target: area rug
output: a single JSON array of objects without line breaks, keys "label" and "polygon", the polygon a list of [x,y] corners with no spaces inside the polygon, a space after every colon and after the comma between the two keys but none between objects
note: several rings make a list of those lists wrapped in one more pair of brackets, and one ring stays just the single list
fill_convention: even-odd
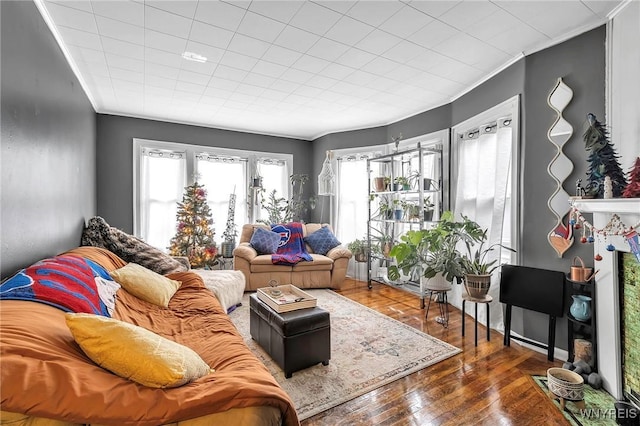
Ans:
[{"label": "area rug", "polygon": [[244,295],[242,306],[230,313],[230,317],[244,338],[248,346],[266,366],[293,401],[300,419],[302,420],[357,397],[377,388],[448,358],[460,352],[457,348],[329,290],[308,290],[317,300],[317,305],[330,312],[331,332],[331,359],[328,366],[318,365],[294,373],[291,379],[285,379],[283,372],[260,346],[251,339],[249,328],[249,294]]},{"label": "area rug", "polygon": [[[576,426],[609,426],[617,426],[614,408],[615,399],[604,390],[597,390],[588,385],[584,385],[584,392],[585,409],[581,410],[571,401],[566,402],[563,414],[570,424]],[[534,381],[545,393],[549,393],[546,376],[533,375],[532,377]],[[552,400],[558,409],[560,409],[560,400]]]}]

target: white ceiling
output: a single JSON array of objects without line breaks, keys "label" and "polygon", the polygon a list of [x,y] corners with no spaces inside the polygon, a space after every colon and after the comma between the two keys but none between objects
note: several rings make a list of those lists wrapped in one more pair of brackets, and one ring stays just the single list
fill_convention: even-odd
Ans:
[{"label": "white ceiling", "polygon": [[[606,22],[607,15],[622,1],[424,1],[213,1],[100,1],[36,0],[41,12],[56,31],[97,112],[122,115],[307,139],[333,132],[384,125],[452,101],[518,58]],[[207,57],[206,64],[185,60],[180,56],[186,51]]]}]

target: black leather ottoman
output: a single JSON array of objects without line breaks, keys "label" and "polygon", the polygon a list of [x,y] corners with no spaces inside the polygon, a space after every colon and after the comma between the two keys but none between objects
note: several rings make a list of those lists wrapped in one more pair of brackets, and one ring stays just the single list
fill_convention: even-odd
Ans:
[{"label": "black leather ottoman", "polygon": [[290,378],[294,372],[309,367],[318,363],[328,366],[331,355],[330,328],[330,321],[329,312],[318,307],[296,310],[290,312],[278,313],[260,300],[255,293],[250,296],[250,334],[283,370],[286,378]]}]

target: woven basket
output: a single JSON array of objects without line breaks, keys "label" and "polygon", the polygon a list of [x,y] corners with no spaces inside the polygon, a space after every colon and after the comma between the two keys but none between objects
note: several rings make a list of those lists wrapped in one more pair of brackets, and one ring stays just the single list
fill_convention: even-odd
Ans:
[{"label": "woven basket", "polygon": [[468,295],[473,298],[480,299],[484,298],[487,294],[490,288],[491,282],[491,275],[480,275],[466,274],[465,277],[464,284]]},{"label": "woven basket", "polygon": [[584,397],[584,379],[578,374],[572,371],[565,369],[556,367],[547,369],[548,388],[553,394],[564,399],[574,401],[581,401]]}]

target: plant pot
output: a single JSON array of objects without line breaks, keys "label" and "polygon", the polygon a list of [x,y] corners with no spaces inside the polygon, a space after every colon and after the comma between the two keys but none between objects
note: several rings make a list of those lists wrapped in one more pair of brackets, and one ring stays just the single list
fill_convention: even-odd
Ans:
[{"label": "plant pot", "polygon": [[429,178],[423,178],[423,189],[426,191],[431,189],[431,184],[432,180]]},{"label": "plant pot", "polygon": [[424,211],[423,212],[423,220],[426,221],[432,221],[433,217],[433,210],[426,210]]},{"label": "plant pot", "polygon": [[386,190],[386,185],[384,181],[384,177],[375,177],[373,180],[374,191],[378,192],[382,192]]},{"label": "plant pot", "polygon": [[383,255],[385,258],[389,258],[389,255],[392,248],[392,243],[390,242],[385,242],[385,243],[381,245],[381,251]]},{"label": "plant pot", "polygon": [[402,220],[404,213],[405,212],[401,209],[395,209],[394,212],[394,219],[400,221],[398,220]]},{"label": "plant pot", "polygon": [[363,251],[359,251],[359,252],[354,253],[354,257],[355,261],[361,263],[366,262],[368,261],[368,257],[367,252]]},{"label": "plant pot", "polygon": [[452,283],[446,280],[444,276],[440,272],[433,277],[429,278],[421,277],[421,281],[422,281],[426,290],[435,291],[448,291],[452,289]]},{"label": "plant pot", "polygon": [[235,247],[235,242],[231,242],[225,241],[221,243],[221,254],[223,258],[232,258],[233,256],[233,251]]},{"label": "plant pot", "polygon": [[466,274],[465,276],[464,283],[465,289],[470,297],[478,299],[483,299],[487,295],[490,288],[491,282],[491,275],[482,275]]},{"label": "plant pot", "polygon": [[573,401],[581,401],[584,397],[584,381],[583,377],[575,372],[561,368],[554,367],[547,370],[548,387],[551,392],[558,397]]}]

